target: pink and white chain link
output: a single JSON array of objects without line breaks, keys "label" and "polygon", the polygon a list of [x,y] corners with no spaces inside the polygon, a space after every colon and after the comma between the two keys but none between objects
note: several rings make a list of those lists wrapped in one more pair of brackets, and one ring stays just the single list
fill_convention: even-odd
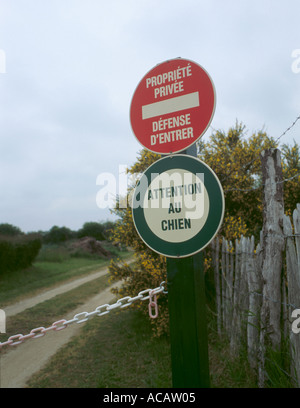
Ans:
[{"label": "pink and white chain link", "polygon": [[[94,316],[102,316],[107,314],[116,309],[121,308],[121,309],[130,306],[134,301],[141,300],[143,301],[149,299],[149,314],[151,318],[157,317],[157,310],[156,295],[162,292],[166,293],[163,284],[166,282],[162,282],[159,287],[152,289],[147,289],[140,292],[137,296],[133,297],[127,296],[120,299],[116,302],[112,304],[105,304],[98,306],[93,312],[83,312],[76,314],[71,320],[62,319],[55,322],[50,326],[46,328],[44,327],[40,327],[32,329],[29,334],[25,335],[21,334],[17,334],[9,337],[7,341],[0,343],[0,349],[6,346],[16,346],[28,339],[36,339],[44,336],[50,331],[59,331],[65,329],[71,324],[76,322],[78,324],[85,322]],[[155,312],[154,314],[151,308],[154,308]]]}]

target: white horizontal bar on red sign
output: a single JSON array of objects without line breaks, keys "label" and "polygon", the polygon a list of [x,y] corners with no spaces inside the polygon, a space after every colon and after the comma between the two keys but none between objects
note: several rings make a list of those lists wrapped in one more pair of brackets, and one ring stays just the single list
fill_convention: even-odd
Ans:
[{"label": "white horizontal bar on red sign", "polygon": [[200,106],[199,96],[199,92],[194,92],[188,94],[168,99],[163,101],[157,102],[142,106],[142,119],[148,119],[154,117],[184,110]]}]

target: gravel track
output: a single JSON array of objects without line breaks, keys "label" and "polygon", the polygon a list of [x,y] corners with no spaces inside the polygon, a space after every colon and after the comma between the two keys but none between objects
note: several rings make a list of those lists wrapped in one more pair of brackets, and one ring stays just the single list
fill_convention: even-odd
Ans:
[{"label": "gravel track", "polygon": [[[8,351],[2,355],[0,350],[0,388],[26,388],[26,383],[33,374],[39,371],[56,352],[64,345],[69,342],[72,336],[76,335],[82,326],[79,324],[74,323],[64,330],[48,332],[45,336],[34,339],[30,339],[19,345],[12,347],[8,346]],[[61,285],[54,289],[49,290],[31,298],[26,299],[13,305],[7,307],[5,310],[7,316],[12,316],[38,304],[55,296],[66,292],[87,282],[100,277],[108,273],[108,267],[98,272],[75,280],[69,283]],[[109,303],[114,299],[115,295],[111,293],[111,289],[121,283],[116,283],[90,299],[83,305],[67,314],[62,318],[71,319],[76,314],[85,311],[91,312],[98,306],[104,304]]]}]

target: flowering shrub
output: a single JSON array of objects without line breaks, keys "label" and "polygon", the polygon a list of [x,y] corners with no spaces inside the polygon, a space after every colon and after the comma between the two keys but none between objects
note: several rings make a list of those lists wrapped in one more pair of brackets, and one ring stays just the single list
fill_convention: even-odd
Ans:
[{"label": "flowering shrub", "polygon": [[[263,132],[254,133],[246,140],[245,135],[245,128],[242,124],[236,123],[235,127],[229,129],[228,133],[221,131],[214,131],[207,143],[201,142],[197,144],[200,152],[198,157],[208,165],[217,175],[223,188],[225,197],[225,211],[224,222],[218,234],[233,242],[243,235],[252,234],[258,239],[262,226],[262,196],[263,188],[262,183],[260,154],[262,150],[272,147],[276,147],[276,142]],[[120,266],[113,260],[110,267],[111,280],[123,279],[123,286],[114,292],[121,296],[134,296],[142,290],[159,286],[162,281],[166,281],[166,258],[153,252],[142,242],[135,229],[130,206],[121,206],[117,205],[114,211],[119,217],[113,236],[114,241],[133,248],[135,255],[136,261],[133,267],[125,263]],[[299,145],[295,145],[292,149],[287,146],[283,147],[283,176],[291,178],[286,189],[289,193],[286,199],[289,208],[294,208],[300,195],[299,181],[300,165]],[[167,296],[159,294],[159,317],[152,321],[155,336],[159,336],[168,331],[168,319]],[[146,170],[154,161],[158,160],[160,156],[142,149],[136,163],[128,170],[131,174],[140,173]],[[211,269],[210,248],[206,249],[204,263],[205,271],[209,276]],[[147,314],[149,309],[142,303],[142,310]],[[141,307],[135,303],[130,307]],[[205,280],[209,283],[214,281],[210,279]],[[133,191],[128,191],[129,195]]]}]

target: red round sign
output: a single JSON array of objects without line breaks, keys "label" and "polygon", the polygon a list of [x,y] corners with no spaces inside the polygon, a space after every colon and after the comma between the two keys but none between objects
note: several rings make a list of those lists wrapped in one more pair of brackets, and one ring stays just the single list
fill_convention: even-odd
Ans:
[{"label": "red round sign", "polygon": [[155,153],[164,154],[176,153],[186,149],[198,140],[205,132],[209,126],[213,117],[215,109],[215,88],[209,75],[201,66],[189,60],[178,58],[157,65],[145,75],[138,85],[132,98],[130,110],[130,119],[133,132],[140,143],[147,149]]}]

